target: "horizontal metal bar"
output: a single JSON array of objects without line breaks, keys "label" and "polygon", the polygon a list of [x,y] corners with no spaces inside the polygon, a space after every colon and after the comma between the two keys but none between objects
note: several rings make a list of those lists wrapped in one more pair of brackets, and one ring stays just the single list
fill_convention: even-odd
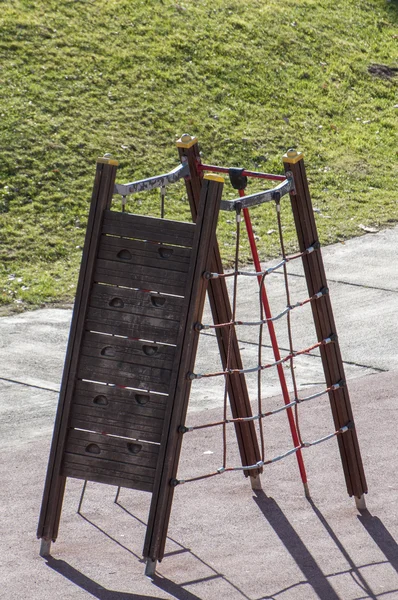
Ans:
[{"label": "horizontal metal bar", "polygon": [[238,207],[243,208],[247,208],[268,202],[278,200],[283,196],[294,190],[294,183],[292,178],[288,178],[273,189],[267,190],[249,195],[230,201],[225,200],[221,201],[220,206],[221,210],[230,211],[235,211]]},{"label": "horizontal metal bar", "polygon": [[[255,171],[251,171],[244,169],[241,174],[243,176],[258,178],[277,181],[286,181],[286,175],[278,175],[259,172]],[[228,167],[224,167],[213,165],[209,165],[200,163],[197,165],[197,169],[199,172],[208,171],[206,172],[229,173],[230,169]]]},{"label": "horizontal metal bar", "polygon": [[125,184],[115,184],[114,190],[114,194],[118,194],[124,196],[163,187],[176,182],[182,178],[189,175],[189,166],[187,162],[179,165],[169,173],[164,174],[140,180]]}]

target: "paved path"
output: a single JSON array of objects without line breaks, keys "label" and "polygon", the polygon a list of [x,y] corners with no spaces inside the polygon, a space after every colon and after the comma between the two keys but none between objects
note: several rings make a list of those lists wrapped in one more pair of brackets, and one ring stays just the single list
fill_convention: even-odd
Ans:
[{"label": "paved path", "polygon": [[[81,517],[76,512],[82,482],[69,480],[58,541],[53,546],[53,557],[47,562],[40,558],[35,534],[71,313],[67,310],[47,309],[0,319],[0,598],[29,600],[97,598],[101,600],[134,600],[172,598],[191,600],[238,599],[321,600],[398,599],[398,528],[397,427],[398,323],[396,316],[398,288],[398,227],[323,249],[323,253],[370,491],[367,510],[360,515],[346,495],[335,441],[308,450],[305,455],[314,502],[304,500],[294,458],[290,458],[269,468],[263,477],[264,492],[253,493],[240,473],[178,488],[172,514],[167,554],[153,583],[145,578],[140,560],[149,500],[147,494],[123,490],[119,507],[113,503],[114,487],[89,484]],[[218,466],[219,432],[209,429],[202,437],[187,437],[181,463],[181,474]],[[194,385],[190,419],[194,422],[218,416],[221,388],[211,383],[200,389]],[[330,429],[330,416],[326,403],[321,403],[302,413],[302,425],[309,440]],[[323,381],[317,353],[300,361],[296,369],[301,389],[306,389]],[[285,420],[279,419],[267,432],[269,453],[276,453],[291,446]],[[311,343],[314,338],[309,311],[303,308],[294,323],[296,349]],[[214,336],[206,335],[202,338],[196,370],[203,370],[217,363]],[[238,334],[245,366],[256,362],[256,341],[248,327]],[[252,318],[251,299],[254,305],[257,294],[254,281],[240,292],[239,303],[242,318]],[[277,275],[271,279],[268,290],[274,312],[284,304],[282,278]],[[291,289],[295,299],[306,297],[302,272],[292,263]],[[278,403],[279,384],[275,378],[268,378],[264,391],[271,405]],[[279,345],[287,350],[286,331],[278,327]],[[271,358],[269,340],[264,339],[264,353]]]}]

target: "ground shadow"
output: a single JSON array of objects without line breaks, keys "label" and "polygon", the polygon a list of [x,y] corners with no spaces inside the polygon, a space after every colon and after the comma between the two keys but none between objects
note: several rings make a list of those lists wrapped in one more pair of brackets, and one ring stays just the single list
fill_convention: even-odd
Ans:
[{"label": "ground shadow", "polygon": [[357,517],[377,545],[393,568],[398,572],[398,544],[378,517],[372,515],[368,510],[365,510]]},{"label": "ground shadow", "polygon": [[[350,568],[339,573],[325,574],[276,502],[261,490],[255,490],[254,500],[282,543],[304,575],[303,579],[271,595],[263,596],[259,600],[274,599],[280,594],[309,585],[321,600],[342,600],[331,585],[329,578],[345,573],[350,575],[362,591],[367,594],[362,597],[377,600],[378,596],[373,591],[362,574],[360,569],[366,565],[357,566],[321,512],[310,498],[309,503],[315,514],[347,562]],[[187,586],[211,580],[221,579],[241,595],[242,599],[250,600],[248,596],[231,581],[191,550],[172,538],[167,538],[178,546],[177,550],[170,551],[165,555],[187,553],[207,567],[211,573],[206,577],[178,584],[157,573],[152,581],[154,586],[178,600],[201,600],[200,597],[186,589]],[[160,600],[159,596],[135,594],[110,590],[105,588],[86,576],[64,561],[49,557],[47,565],[99,600]],[[374,517],[366,510],[357,517],[388,560],[381,563],[372,563],[372,565],[390,563],[398,573],[398,545],[378,517]],[[142,562],[141,558],[80,513],[81,517],[90,523],[109,538]],[[116,505],[144,526],[147,524],[117,501]]]},{"label": "ground shadow", "polygon": [[[166,538],[175,544],[179,547],[176,551],[165,552],[165,557],[177,554],[185,553],[189,553],[192,557],[210,570],[211,575],[195,580],[186,581],[178,585],[166,578],[156,574],[152,582],[159,588],[173,595],[179,600],[200,600],[200,598],[185,589],[185,586],[191,585],[210,580],[221,579],[241,595],[244,600],[251,600],[246,594],[224,575],[218,571],[190,549],[168,535]],[[115,501],[117,506],[142,525],[146,526],[145,522],[130,511],[118,501]]]},{"label": "ground shadow", "polygon": [[[66,562],[62,560],[55,559],[50,556],[47,560],[47,565],[55,571],[60,574],[79,587],[86,591],[99,600],[163,600],[158,596],[150,596],[116,591],[105,588],[96,582],[86,576]],[[192,596],[192,599],[197,598]]]},{"label": "ground shadow", "polygon": [[[160,589],[170,594],[175,598],[179,600],[201,600],[200,597],[190,592],[181,586],[168,579],[163,577],[159,575],[155,575],[153,579],[153,584],[157,586]],[[188,583],[192,584],[195,582],[190,582]],[[199,580],[203,582],[203,579]],[[187,585],[186,583],[182,585]]]},{"label": "ground shadow", "polygon": [[269,523],[306,578],[306,582],[311,586],[319,598],[330,600],[342,600],[333,588],[325,575],[299,536],[274,499],[270,498],[261,490],[255,490],[254,500]]},{"label": "ground shadow", "polygon": [[[177,600],[201,600],[200,597],[186,589],[187,586],[216,579],[221,579],[228,584],[236,591],[238,591],[244,600],[251,600],[242,591],[224,576],[185,546],[168,536],[169,540],[178,546],[177,550],[167,552],[164,556],[169,556],[187,552],[210,570],[210,575],[194,580],[186,581],[178,584],[157,573],[152,580],[153,585],[172,596]],[[150,596],[116,591],[105,588],[64,561],[55,559],[50,556],[47,561],[47,565],[73,583],[91,594],[99,600],[161,600],[159,596]],[[87,517],[80,511],[84,494],[84,488],[77,514],[84,520],[113,542],[143,563],[143,570],[145,561],[139,556]],[[146,527],[146,523],[118,502],[119,492],[115,500],[116,505],[141,524]]]},{"label": "ground shadow", "polygon": [[377,597],[360,571],[359,567],[355,563],[329,524],[321,512],[314,503],[312,499],[308,499],[309,504],[317,517],[335,544],[346,560],[350,567],[349,573],[353,578],[362,590],[366,592],[367,596],[366,597],[373,600],[377,600]]}]

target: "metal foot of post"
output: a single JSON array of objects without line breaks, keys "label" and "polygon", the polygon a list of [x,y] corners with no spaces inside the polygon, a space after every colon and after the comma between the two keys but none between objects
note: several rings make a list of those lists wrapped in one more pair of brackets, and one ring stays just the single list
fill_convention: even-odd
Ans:
[{"label": "metal foot of post", "polygon": [[366,505],[365,496],[364,494],[360,497],[355,497],[356,508],[359,510],[366,510]]},{"label": "metal foot of post", "polygon": [[261,479],[259,475],[256,477],[250,477],[251,488],[254,490],[262,490],[262,488]]},{"label": "metal foot of post", "polygon": [[152,559],[148,558],[147,557],[146,562],[145,575],[148,577],[152,578],[155,576],[157,561],[155,560],[154,562]]},{"label": "metal foot of post", "polygon": [[308,484],[307,481],[305,484],[304,482],[304,487],[305,497],[308,499],[312,498],[311,497]]},{"label": "metal foot of post", "polygon": [[49,556],[50,556],[51,546],[51,540],[50,540],[43,538],[41,539],[40,552],[40,556],[45,558]]}]

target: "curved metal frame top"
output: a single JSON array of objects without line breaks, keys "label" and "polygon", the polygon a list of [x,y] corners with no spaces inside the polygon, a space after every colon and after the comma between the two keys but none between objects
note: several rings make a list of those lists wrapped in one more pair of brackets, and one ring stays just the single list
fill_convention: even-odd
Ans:
[{"label": "curved metal frame top", "polygon": [[230,201],[225,200],[221,201],[220,209],[227,211],[234,211],[238,208],[247,208],[268,202],[278,200],[283,196],[294,190],[294,182],[292,177],[287,177],[287,179],[274,188],[264,191],[241,197],[237,199]]},{"label": "curved metal frame top", "polygon": [[118,194],[126,197],[127,195],[164,187],[169,184],[175,183],[182,178],[189,175],[189,167],[188,163],[183,163],[179,165],[169,173],[163,174],[125,184],[115,184],[114,190],[114,194]]}]

